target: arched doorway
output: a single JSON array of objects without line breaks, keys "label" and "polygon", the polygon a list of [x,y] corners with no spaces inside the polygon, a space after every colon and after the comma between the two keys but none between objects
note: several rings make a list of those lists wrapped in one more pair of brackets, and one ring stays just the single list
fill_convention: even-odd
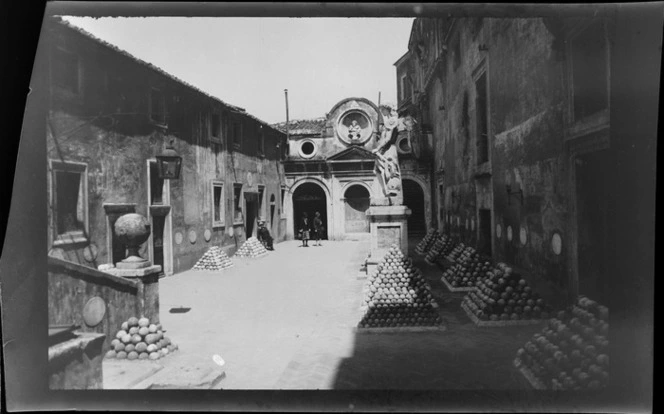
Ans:
[{"label": "arched doorway", "polygon": [[426,233],[425,202],[424,193],[422,188],[416,181],[408,179],[402,179],[404,203],[412,212],[411,216],[408,219],[408,231],[409,235],[421,235]]},{"label": "arched doorway", "polygon": [[355,184],[348,187],[344,194],[345,205],[344,209],[345,225],[345,233],[370,233],[370,226],[366,216],[366,211],[370,205],[370,193],[363,185]]},{"label": "arched doorway", "polygon": [[305,211],[312,222],[316,212],[320,212],[321,218],[323,222],[324,233],[322,238],[327,239],[327,225],[327,202],[325,193],[322,187],[317,184],[308,182],[301,185],[296,188],[292,196],[293,202],[293,212],[294,234],[297,235],[299,230],[302,215]]}]

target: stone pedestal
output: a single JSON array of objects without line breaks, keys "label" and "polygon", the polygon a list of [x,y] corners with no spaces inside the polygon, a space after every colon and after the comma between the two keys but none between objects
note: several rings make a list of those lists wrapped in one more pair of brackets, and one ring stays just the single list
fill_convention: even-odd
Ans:
[{"label": "stone pedestal", "polygon": [[369,256],[366,261],[367,265],[367,275],[375,270],[377,265],[387,252],[392,245],[397,245],[405,255],[408,253],[408,234],[407,221],[412,212],[409,208],[403,205],[373,205],[365,212],[370,221],[370,229],[371,239]]},{"label": "stone pedestal", "polygon": [[151,321],[159,321],[159,277],[162,271],[161,265],[150,265],[150,266],[138,269],[129,269],[113,268],[102,270],[105,272],[117,276],[134,279],[140,282],[138,290],[138,295],[140,302],[139,307],[141,314],[136,317],[146,316]]}]

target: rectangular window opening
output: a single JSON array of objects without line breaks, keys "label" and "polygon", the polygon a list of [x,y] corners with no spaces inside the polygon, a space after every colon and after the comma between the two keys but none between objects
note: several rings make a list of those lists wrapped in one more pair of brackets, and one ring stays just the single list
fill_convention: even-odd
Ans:
[{"label": "rectangular window opening", "polygon": [[234,184],[234,198],[233,202],[234,212],[234,218],[235,222],[242,222],[242,209],[241,202],[242,184]]},{"label": "rectangular window opening", "polygon": [[85,241],[87,237],[88,210],[86,193],[87,189],[87,167],[82,164],[73,164],[57,162],[52,162],[52,181],[51,185],[52,203],[52,225],[55,241],[63,243]]},{"label": "rectangular window opening", "polygon": [[150,205],[160,205],[164,203],[163,196],[163,189],[165,180],[160,178],[158,173],[157,162],[150,162],[149,166],[150,170]]},{"label": "rectangular window opening", "polygon": [[223,193],[223,184],[218,182],[213,182],[212,187],[213,192],[212,196],[213,206],[213,226],[222,226],[224,223],[224,215],[223,208],[224,204]]}]

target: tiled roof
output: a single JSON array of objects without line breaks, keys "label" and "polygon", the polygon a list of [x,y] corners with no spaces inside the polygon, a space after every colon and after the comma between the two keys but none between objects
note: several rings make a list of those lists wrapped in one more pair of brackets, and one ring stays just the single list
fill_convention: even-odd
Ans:
[{"label": "tiled roof", "polygon": [[273,127],[285,133],[288,131],[291,135],[314,135],[321,134],[324,130],[327,119],[324,117],[305,120],[290,120],[287,127],[286,122],[273,124]]},{"label": "tiled roof", "polygon": [[251,118],[264,125],[277,130],[274,126],[246,112],[246,109],[225,102],[218,98],[209,94],[198,88],[180,79],[158,67],[148,62],[142,60],[122,49],[97,37],[81,28],[70,23],[60,17],[56,17],[55,19],[59,24],[77,32],[86,37],[118,53],[127,57],[140,65],[153,70],[174,81],[207,97],[225,106],[234,111],[239,112]]}]

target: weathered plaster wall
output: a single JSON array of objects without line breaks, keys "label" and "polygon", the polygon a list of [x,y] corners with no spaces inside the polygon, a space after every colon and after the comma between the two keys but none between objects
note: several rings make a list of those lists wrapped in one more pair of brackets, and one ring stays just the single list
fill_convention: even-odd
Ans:
[{"label": "weathered plaster wall", "polygon": [[[285,135],[245,114],[136,62],[130,58],[68,28],[55,25],[52,44],[73,51],[79,58],[80,78],[78,95],[52,84],[47,144],[49,160],[87,163],[87,197],[90,243],[71,244],[51,249],[51,255],[92,267],[111,261],[107,246],[105,203],[137,203],[136,212],[149,217],[148,202],[148,161],[160,153],[168,140],[174,139],[174,147],[183,160],[180,179],[170,181],[170,211],[171,235],[164,233],[165,243],[172,246],[174,273],[190,269],[210,246],[220,246],[232,254],[246,238],[243,221],[233,222],[233,183],[243,183],[243,191],[258,191],[257,184],[265,185],[263,213],[276,240],[282,239],[280,221],[280,188],[283,176],[277,144],[284,143]],[[158,86],[165,98],[168,133],[149,120],[150,86]],[[224,183],[224,223],[220,226],[213,226],[212,179]],[[242,132],[240,145],[229,152],[230,121],[240,122]],[[211,114],[217,114],[221,120],[220,143],[211,139]],[[276,197],[275,216],[271,221],[269,203],[272,194]],[[142,247],[141,256],[149,257],[148,241]],[[264,151],[259,152],[260,136],[264,136]],[[49,248],[54,238],[53,229],[49,228]],[[53,212],[51,207],[48,214],[51,224]],[[102,87],[112,81],[112,87]]]},{"label": "weathered plaster wall", "polygon": [[[72,265],[66,268],[58,263],[53,264],[49,263],[48,284],[48,293],[49,325],[61,325],[78,324],[81,332],[93,332],[105,334],[104,346],[106,350],[124,321],[131,317],[141,317],[140,311],[141,307],[138,286],[131,286],[116,276],[108,275],[93,269],[72,270]],[[84,323],[83,312],[86,303],[94,297],[100,297],[106,303],[106,313],[101,323],[94,327],[89,327]]]},{"label": "weathered plaster wall", "polygon": [[[553,253],[551,243],[553,234],[557,232],[562,236],[563,244],[569,241],[567,225],[569,218],[567,207],[568,193],[565,152],[563,145],[563,130],[562,105],[563,99],[562,62],[557,60],[552,49],[553,38],[540,19],[491,19],[490,68],[489,84],[490,88],[491,130],[493,139],[492,156],[495,224],[501,224],[504,230],[501,238],[495,240],[495,257],[526,269],[531,276],[550,282],[556,287],[564,287],[567,283],[567,260],[564,247],[560,257]],[[513,189],[523,188],[523,206],[515,195],[508,201],[506,183]],[[513,234],[512,240],[506,239],[509,227]],[[526,240],[520,240],[522,231]]]}]

